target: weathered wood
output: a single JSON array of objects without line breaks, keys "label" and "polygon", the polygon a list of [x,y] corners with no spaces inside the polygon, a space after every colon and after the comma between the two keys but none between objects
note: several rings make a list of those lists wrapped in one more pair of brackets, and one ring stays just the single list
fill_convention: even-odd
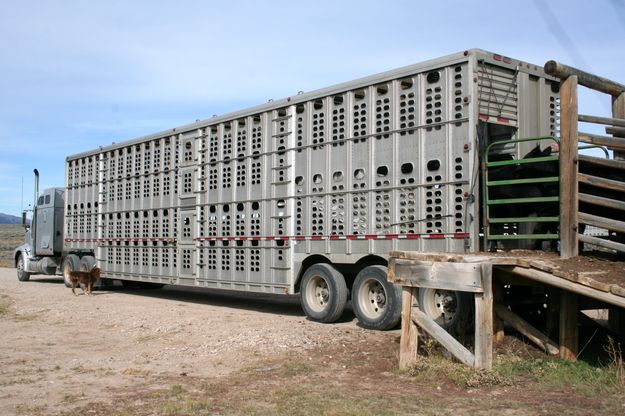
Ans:
[{"label": "weathered wood", "polygon": [[577,226],[577,210],[578,206],[577,199],[577,177],[578,169],[576,161],[578,150],[578,118],[577,77],[573,75],[565,79],[562,83],[560,91],[561,109],[560,131],[561,135],[560,150],[560,254],[563,259],[578,255]]},{"label": "weathered wood", "polygon": [[476,293],[482,292],[481,271],[481,267],[479,263],[455,263],[424,261],[404,259],[395,259],[392,263],[393,274],[389,275],[389,280],[392,276],[392,282],[399,285],[460,291]]},{"label": "weathered wood", "polygon": [[612,284],[610,290],[611,293],[616,295],[618,296],[625,297],[625,288],[621,286],[616,284]]},{"label": "weathered wood", "polygon": [[609,168],[625,170],[625,161],[595,157],[587,155],[579,155],[577,159],[581,162],[592,163],[590,164],[596,165],[600,167],[607,167]]},{"label": "weathered wood", "polygon": [[399,367],[401,371],[407,369],[417,361],[418,349],[418,330],[412,319],[411,314],[413,307],[418,308],[418,289],[410,287],[402,287],[402,312],[401,331],[400,344]]},{"label": "weathered wood", "polygon": [[604,292],[610,292],[611,284],[602,282],[593,278],[586,274],[577,274],[577,282],[581,284],[585,285]]},{"label": "weathered wood", "polygon": [[579,84],[589,88],[615,96],[619,95],[625,91],[625,86],[617,82],[583,71],[579,69],[562,64],[553,60],[551,60],[545,63],[544,68],[546,73],[564,80],[573,76],[577,77],[579,80]]},{"label": "weathered wood", "polygon": [[411,313],[413,321],[422,329],[437,340],[438,342],[460,361],[465,364],[470,366],[474,366],[475,360],[474,355],[447,332],[442,328],[433,320],[423,312],[417,308],[413,308]]},{"label": "weathered wood", "polygon": [[493,306],[492,273],[492,264],[488,263],[481,263],[481,272],[483,292],[474,294],[475,302],[475,354],[475,368],[492,369],[493,332]]},{"label": "weathered wood", "polygon": [[585,183],[594,186],[606,189],[613,190],[621,192],[625,192],[625,182],[618,181],[580,173],[578,176],[579,178],[579,182]]},{"label": "weathered wood", "polygon": [[601,146],[605,146],[612,149],[625,150],[625,139],[599,135],[588,133],[583,132],[579,132],[578,137],[579,141],[592,144]]},{"label": "weathered wood", "polygon": [[[492,311],[493,317],[493,344],[499,343],[503,341],[505,337],[504,326],[504,321],[496,313],[495,307]],[[504,295],[502,283],[498,280],[493,282],[493,303],[495,306],[503,303],[503,299]]]},{"label": "weathered wood", "polygon": [[577,119],[581,122],[585,122],[597,124],[616,126],[621,127],[625,127],[625,118],[613,118],[603,117],[588,115],[584,115],[580,114]]},{"label": "weathered wood", "polygon": [[559,349],[557,345],[537,329],[501,304],[495,304],[495,311],[499,317],[513,327],[536,345],[541,348],[546,352],[553,355],[559,355]]},{"label": "weathered wood", "polygon": [[578,295],[567,291],[562,291],[560,298],[560,335],[559,339],[560,349],[560,357],[576,362],[579,349],[578,312],[579,314],[578,301]]},{"label": "weathered wood", "polygon": [[601,206],[615,209],[620,210],[625,210],[625,201],[616,200],[598,196],[581,193],[579,195],[579,201]]},{"label": "weathered wood", "polygon": [[621,232],[625,233],[625,222],[606,218],[601,217],[590,214],[584,213],[579,213],[578,217],[578,221],[581,223],[598,227],[614,231]]},{"label": "weathered wood", "polygon": [[604,292],[585,286],[560,278],[556,277],[549,273],[534,269],[528,269],[517,266],[494,266],[496,270],[502,270],[514,274],[545,284],[576,293],[620,307],[625,307],[625,298],[609,293]]},{"label": "weathered wood", "polygon": [[610,134],[615,136],[616,137],[625,137],[625,127],[606,127],[605,130],[606,130],[606,134]]},{"label": "weathered wood", "polygon": [[[625,118],[625,93],[622,92],[618,95],[613,95],[612,100],[612,114],[614,118]],[[614,151],[614,159],[622,160],[625,159],[625,153],[620,151]],[[622,133],[611,133],[618,137],[625,137]]]},{"label": "weathered wood", "polygon": [[579,235],[579,241],[586,243],[595,245],[601,247],[610,249],[622,252],[625,252],[625,244],[619,243],[612,241],[592,236],[586,235]]}]

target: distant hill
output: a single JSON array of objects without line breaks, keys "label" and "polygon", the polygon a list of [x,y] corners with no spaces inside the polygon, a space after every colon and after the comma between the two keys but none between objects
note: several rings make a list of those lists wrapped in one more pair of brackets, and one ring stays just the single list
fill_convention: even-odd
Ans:
[{"label": "distant hill", "polygon": [[2,213],[0,213],[0,224],[21,224],[21,217],[16,216]]}]

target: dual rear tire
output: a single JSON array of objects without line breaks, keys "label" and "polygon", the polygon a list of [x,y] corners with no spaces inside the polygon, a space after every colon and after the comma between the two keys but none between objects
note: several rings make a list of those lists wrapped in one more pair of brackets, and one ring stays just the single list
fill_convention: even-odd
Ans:
[{"label": "dual rear tire", "polygon": [[[351,297],[353,311],[360,324],[367,329],[380,330],[388,330],[397,326],[401,318],[402,300],[401,287],[394,285],[387,280],[387,267],[379,265],[364,267],[357,275],[352,286]],[[306,270],[302,279],[300,291],[300,298],[303,309],[308,318],[314,321],[326,323],[336,322],[342,315],[347,302],[348,290],[344,276],[331,264],[315,264]],[[451,333],[461,334],[470,324],[472,313],[470,297],[466,293],[440,290],[436,289],[421,288],[419,292],[419,307],[443,328]]]},{"label": "dual rear tire", "polygon": [[[363,327],[370,329],[385,330],[395,327],[399,321],[401,312],[401,289],[388,282],[386,277],[387,269],[383,266],[367,266],[356,276],[352,291],[352,304],[354,313]],[[344,276],[333,266],[329,264],[316,264],[307,269],[302,279],[300,294],[301,303],[305,313],[311,320],[326,323],[335,322],[341,317],[347,303],[348,291]]]}]

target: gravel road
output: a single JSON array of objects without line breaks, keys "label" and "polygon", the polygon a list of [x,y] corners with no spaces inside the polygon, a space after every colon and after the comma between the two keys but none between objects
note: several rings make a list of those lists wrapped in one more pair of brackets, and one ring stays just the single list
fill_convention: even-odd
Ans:
[{"label": "gravel road", "polygon": [[105,400],[110,391],[152,383],[155,389],[167,384],[170,378],[191,377],[217,378],[284,352],[300,351],[302,359],[325,346],[348,343],[356,348],[366,347],[367,343],[387,337],[393,349],[399,331],[381,332],[369,331],[358,327],[351,311],[347,311],[343,320],[337,324],[327,325],[307,321],[299,305],[299,298],[292,296],[257,295],[198,289],[180,289],[167,286],[163,289],[129,290],[115,287],[94,292],[94,297],[85,296],[80,290],[75,298],[60,280],[41,276],[32,276],[29,282],[18,282],[14,269],[0,268],[0,414],[28,414],[34,408],[43,415],[62,412],[94,397]]}]

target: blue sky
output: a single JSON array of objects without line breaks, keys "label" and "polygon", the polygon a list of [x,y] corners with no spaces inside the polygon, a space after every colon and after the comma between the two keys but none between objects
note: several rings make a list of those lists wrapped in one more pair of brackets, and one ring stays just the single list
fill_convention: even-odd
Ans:
[{"label": "blue sky", "polygon": [[[583,1],[393,1],[236,1],[62,1],[2,0],[0,21],[0,212],[19,215],[23,183],[24,207],[32,201],[33,167],[41,171],[41,187],[63,186],[65,156],[158,131],[295,94],[475,47],[489,50],[540,65],[553,58],[625,84],[625,0],[609,0]],[[580,99],[580,112],[609,116],[609,99],[585,92]]]}]

